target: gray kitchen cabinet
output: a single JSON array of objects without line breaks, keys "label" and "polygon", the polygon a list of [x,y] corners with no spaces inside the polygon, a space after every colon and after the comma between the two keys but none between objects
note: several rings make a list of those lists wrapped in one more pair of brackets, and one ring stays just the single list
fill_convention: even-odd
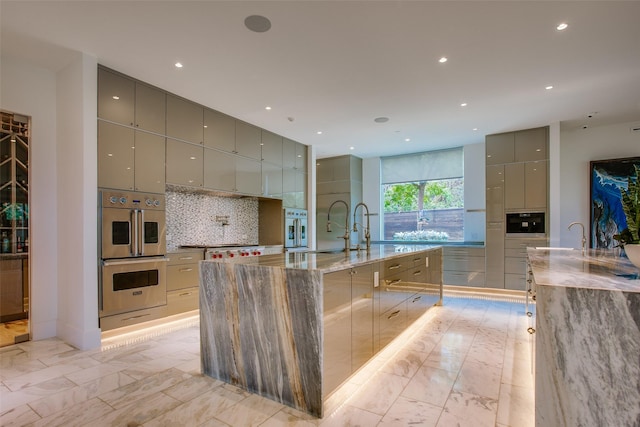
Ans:
[{"label": "gray kitchen cabinet", "polygon": [[443,249],[443,259],[442,264],[444,284],[458,286],[485,287],[485,248],[479,247],[461,247],[445,246]]},{"label": "gray kitchen cabinet", "polygon": [[352,363],[351,369],[353,373],[374,356],[374,333],[373,316],[374,310],[373,287],[373,266],[370,264],[351,268],[351,295],[352,301],[351,305],[352,331],[351,349],[352,353],[351,359]]},{"label": "gray kitchen cabinet", "polygon": [[167,94],[166,133],[167,136],[174,139],[199,144],[203,144],[204,127],[203,129],[204,111],[203,106],[171,94]]},{"label": "gray kitchen cabinet", "polygon": [[485,136],[486,165],[491,165],[509,163],[513,162],[515,157],[515,136],[513,132],[490,135]]},{"label": "gray kitchen cabinet", "polygon": [[525,182],[524,163],[509,163],[504,166],[505,170],[504,177],[505,175],[504,196],[504,206],[505,210],[512,209],[521,209],[525,207]]},{"label": "gray kitchen cabinet", "polygon": [[165,142],[164,137],[111,123],[98,121],[98,186],[102,188],[109,188],[160,193],[165,192]]},{"label": "gray kitchen cabinet", "polygon": [[187,143],[167,138],[166,145],[166,183],[196,187],[203,187],[203,164],[204,148],[200,145]]},{"label": "gray kitchen cabinet", "polygon": [[505,262],[504,237],[505,235],[504,222],[488,222],[486,230],[485,255],[485,273],[486,287],[497,288],[504,289],[504,266]]},{"label": "gray kitchen cabinet", "polygon": [[306,172],[307,168],[306,169],[307,146],[287,138],[283,138],[283,167],[288,168],[295,169]]},{"label": "gray kitchen cabinet", "polygon": [[235,179],[235,190],[240,193],[259,196],[262,191],[262,181],[261,162],[237,156],[236,158]]},{"label": "gray kitchen cabinet", "polygon": [[99,67],[98,72],[98,117],[105,120],[164,135],[165,131],[166,93],[162,90]]},{"label": "gray kitchen cabinet", "polygon": [[204,108],[203,140],[206,147],[214,148],[231,153],[235,151],[236,127],[236,119],[232,117],[211,109]]},{"label": "gray kitchen cabinet", "polygon": [[160,89],[144,84],[140,82],[136,82],[135,89],[135,127],[139,129],[156,133],[164,136],[166,132],[166,93]]},{"label": "gray kitchen cabinet", "polygon": [[504,192],[505,180],[504,165],[491,165],[486,167],[486,222],[497,222],[504,221]]},{"label": "gray kitchen cabinet", "polygon": [[306,196],[307,174],[299,172],[293,169],[283,169],[283,207],[288,207],[306,209]]},{"label": "gray kitchen cabinet", "polygon": [[98,117],[105,120],[129,126],[134,126],[135,102],[135,81],[119,74],[106,70],[102,68],[98,68]]},{"label": "gray kitchen cabinet", "polygon": [[262,187],[262,180],[261,163],[257,161],[221,151],[207,148],[204,152],[204,188],[254,195],[261,195]]},{"label": "gray kitchen cabinet", "polygon": [[504,206],[506,210],[525,209],[545,209],[547,205],[547,160],[521,163],[513,163],[504,165],[505,169],[505,199]]},{"label": "gray kitchen cabinet", "polygon": [[260,128],[245,122],[236,119],[236,129],[235,152],[239,155],[251,158],[257,160],[261,160],[262,156],[262,132]]},{"label": "gray kitchen cabinet", "polygon": [[504,250],[505,252],[505,263],[504,267],[505,277],[505,289],[522,290],[526,290],[527,260],[527,247],[535,247],[548,246],[548,238],[505,238]]},{"label": "gray kitchen cabinet", "polygon": [[283,159],[283,137],[263,129],[261,132],[261,138],[262,160],[278,166],[282,169]]},{"label": "gray kitchen cabinet", "polygon": [[197,251],[181,252],[171,253],[166,256],[169,258],[167,265],[167,315],[172,315],[199,309],[199,271],[198,262],[204,258],[204,254],[202,250]]},{"label": "gray kitchen cabinet", "polygon": [[218,150],[205,149],[204,154],[204,187],[210,189],[214,189],[231,192],[235,191],[236,185],[236,156],[230,153],[223,152]]},{"label": "gray kitchen cabinet", "polygon": [[352,329],[351,310],[351,269],[323,274],[323,322],[324,326],[323,349],[323,390],[324,396],[335,389],[352,374],[352,361],[351,338]]},{"label": "gray kitchen cabinet", "polygon": [[542,160],[548,159],[548,154],[547,150],[548,142],[548,129],[546,126],[541,128],[537,128],[518,131],[514,133],[514,162],[520,162]]},{"label": "gray kitchen cabinet", "polygon": [[282,167],[266,162],[262,162],[262,189],[261,196],[282,199],[283,195],[283,171]]}]

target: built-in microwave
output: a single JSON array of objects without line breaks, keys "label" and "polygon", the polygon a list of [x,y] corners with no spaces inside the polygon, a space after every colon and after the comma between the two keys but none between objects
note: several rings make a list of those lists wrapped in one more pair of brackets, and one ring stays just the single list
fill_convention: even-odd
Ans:
[{"label": "built-in microwave", "polygon": [[545,234],[545,212],[528,212],[526,213],[506,213],[506,234]]}]

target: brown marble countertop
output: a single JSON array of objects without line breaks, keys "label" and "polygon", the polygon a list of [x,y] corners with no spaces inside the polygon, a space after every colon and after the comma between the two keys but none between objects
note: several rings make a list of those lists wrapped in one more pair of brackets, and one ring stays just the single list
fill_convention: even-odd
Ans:
[{"label": "brown marble countertop", "polygon": [[576,249],[552,248],[528,248],[527,252],[531,265],[534,278],[537,286],[544,285],[569,287],[589,289],[614,290],[629,292],[640,292],[640,270],[633,265],[626,257],[620,257],[620,250],[588,250],[583,257],[581,250]]},{"label": "brown marble countertop", "polygon": [[281,254],[263,255],[258,257],[228,258],[221,260],[207,260],[202,262],[226,262],[260,266],[268,267],[310,270],[319,270],[325,273],[342,270],[352,267],[403,256],[413,252],[427,251],[441,248],[443,246],[437,245],[403,244],[372,244],[370,251],[362,250],[352,250],[348,252],[330,252],[326,251],[290,252]]}]

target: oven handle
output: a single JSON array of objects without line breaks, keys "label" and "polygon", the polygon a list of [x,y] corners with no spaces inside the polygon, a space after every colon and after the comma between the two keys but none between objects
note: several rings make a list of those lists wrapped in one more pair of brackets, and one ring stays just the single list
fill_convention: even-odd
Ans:
[{"label": "oven handle", "polygon": [[145,210],[142,209],[138,210],[139,214],[139,222],[138,226],[139,230],[138,247],[138,255],[143,256],[144,256],[144,249],[146,237],[144,234],[145,233],[144,224],[144,211]]},{"label": "oven handle", "polygon": [[123,260],[116,260],[102,261],[102,265],[106,267],[111,266],[136,264],[154,262],[168,262],[170,258],[164,257],[157,258],[151,258],[139,259],[129,260],[131,259]]},{"label": "oven handle", "polygon": [[132,256],[138,256],[138,235],[139,231],[138,222],[138,210],[134,208],[131,212],[131,222],[133,226],[132,235],[132,245],[131,252]]}]

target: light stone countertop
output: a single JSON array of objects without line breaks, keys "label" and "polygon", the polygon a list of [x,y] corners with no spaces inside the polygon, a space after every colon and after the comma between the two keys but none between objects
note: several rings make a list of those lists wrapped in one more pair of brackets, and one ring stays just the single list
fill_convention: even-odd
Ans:
[{"label": "light stone countertop", "polygon": [[597,250],[589,249],[583,257],[581,250],[575,249],[570,250],[539,248],[528,248],[527,251],[535,281],[537,286],[543,285],[589,289],[614,290],[629,292],[640,292],[640,270],[630,263],[626,257],[620,257],[620,250]]},{"label": "light stone countertop", "polygon": [[228,258],[221,260],[207,260],[201,262],[226,262],[267,267],[309,270],[319,270],[323,273],[342,270],[355,266],[386,260],[416,252],[439,249],[443,246],[437,245],[402,244],[372,244],[369,253],[365,250],[344,252],[326,253],[320,251],[298,252],[290,252],[281,254],[263,255],[258,257]]}]

